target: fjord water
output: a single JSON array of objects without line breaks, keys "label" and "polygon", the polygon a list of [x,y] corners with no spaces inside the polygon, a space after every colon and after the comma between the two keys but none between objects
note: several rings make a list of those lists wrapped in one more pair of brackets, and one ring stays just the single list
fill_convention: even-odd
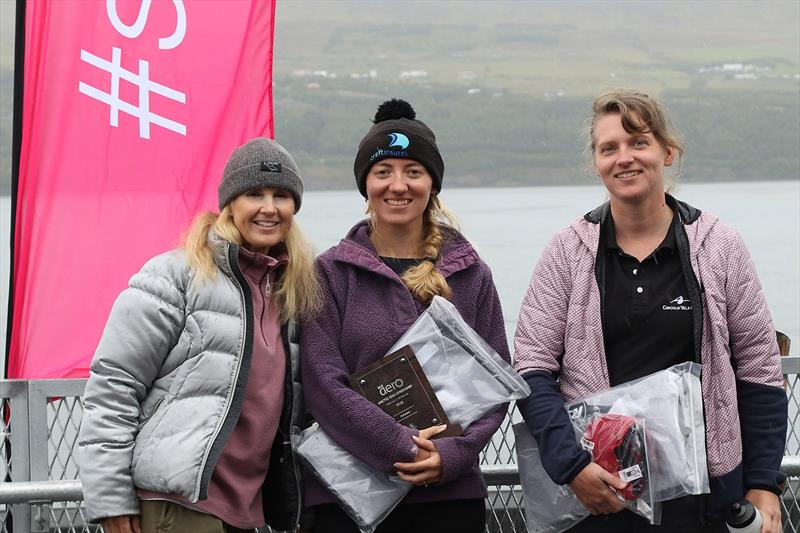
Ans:
[{"label": "fjord water", "polygon": [[[605,191],[600,185],[552,187],[447,189],[446,184],[441,198],[460,220],[463,232],[475,245],[483,259],[491,266],[503,307],[508,335],[511,342],[521,302],[535,262],[552,234],[605,200]],[[800,182],[795,181],[683,184],[674,194],[698,208],[714,213],[738,229],[750,250],[763,285],[776,327],[794,339],[793,354],[800,353]],[[296,219],[320,251],[338,242],[354,222],[364,216],[365,202],[355,190],[342,191],[310,191],[305,194],[302,208]],[[5,347],[5,338],[9,248],[9,197],[1,197],[0,204],[0,340]]]},{"label": "fjord water", "polygon": [[[440,198],[460,219],[462,230],[492,269],[503,307],[509,342],[512,341],[518,313],[535,263],[552,234],[606,200],[605,189],[599,185],[587,186],[447,189],[446,183]],[[675,193],[677,197],[701,209],[715,214],[738,229],[751,252],[771,309],[776,328],[788,334],[795,342],[794,354],[800,353],[800,181],[682,184]],[[320,251],[338,242],[354,222],[364,216],[365,201],[354,191],[307,192],[297,219]]]}]

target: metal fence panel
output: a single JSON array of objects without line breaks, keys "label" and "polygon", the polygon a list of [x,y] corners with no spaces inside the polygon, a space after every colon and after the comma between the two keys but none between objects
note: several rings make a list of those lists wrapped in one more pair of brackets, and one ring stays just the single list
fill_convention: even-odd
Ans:
[{"label": "metal fence panel", "polygon": [[61,380],[31,380],[29,387],[29,411],[32,421],[42,421],[31,426],[30,438],[31,454],[31,480],[55,480],[78,479],[78,461],[77,438],[83,411],[82,397],[86,383],[86,379],[63,379]]},{"label": "metal fence panel", "polygon": [[[0,460],[0,473],[4,480],[73,480],[78,478],[77,435],[83,411],[82,395],[86,380],[0,381],[0,405],[2,409],[0,443],[4,452]],[[490,485],[487,503],[487,533],[521,533],[526,531],[522,494],[517,477],[488,476],[499,481]],[[14,506],[13,514],[18,524],[31,524],[31,531],[95,532],[101,529],[87,524],[81,502],[61,502]],[[513,404],[501,427],[481,455],[481,467],[493,472],[502,467],[516,465],[516,454],[512,425],[522,419]],[[787,395],[790,403],[786,455],[800,455],[800,357],[783,358],[784,372],[787,376]],[[793,477],[788,482],[781,500],[784,519],[784,533],[800,533],[800,477]],[[6,533],[10,515],[8,507],[0,504],[0,533]],[[14,449],[13,459],[6,449]]]},{"label": "metal fence panel", "polygon": [[785,376],[785,385],[789,402],[788,421],[787,439],[785,455],[800,455],[800,356],[783,358],[783,372]]}]

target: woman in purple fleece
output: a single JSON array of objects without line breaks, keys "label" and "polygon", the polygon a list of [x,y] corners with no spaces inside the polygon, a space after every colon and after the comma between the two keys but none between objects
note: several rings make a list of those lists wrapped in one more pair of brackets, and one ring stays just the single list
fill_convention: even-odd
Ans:
[{"label": "woman in purple fleece", "polygon": [[[353,166],[358,189],[366,199],[369,218],[356,224],[339,244],[324,252],[316,261],[325,295],[322,312],[303,324],[301,344],[304,393],[308,410],[330,437],[367,465],[399,477],[416,486],[379,527],[378,533],[417,531],[475,533],[484,531],[486,489],[478,464],[479,454],[504,419],[505,405],[468,427],[461,436],[435,438],[442,426],[417,430],[400,424],[348,386],[348,376],[381,358],[426,308],[435,294],[446,297],[454,304],[466,322],[504,358],[509,359],[501,307],[489,268],[480,258],[468,241],[458,232],[439,199],[444,167],[432,130],[416,119],[414,109],[403,100],[392,100],[380,105],[372,127],[361,141]],[[314,533],[359,531],[336,502],[334,496],[309,476],[306,482],[306,505],[312,512]]]}]

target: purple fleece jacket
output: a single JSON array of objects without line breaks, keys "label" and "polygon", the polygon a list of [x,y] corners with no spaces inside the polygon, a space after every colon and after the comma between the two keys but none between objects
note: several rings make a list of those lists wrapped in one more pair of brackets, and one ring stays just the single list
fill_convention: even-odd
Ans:
[{"label": "purple fleece jacket", "polygon": [[[381,358],[427,307],[414,298],[398,276],[380,260],[369,238],[367,221],[360,221],[342,241],[319,256],[317,262],[324,293],[323,309],[312,319],[304,322],[301,329],[302,370],[306,407],[328,435],[357,458],[374,468],[393,474],[395,462],[411,462],[416,448],[411,438],[417,431],[401,425],[375,405],[349,388],[349,375]],[[489,269],[466,239],[455,230],[447,230],[443,247],[436,265],[447,280],[453,292],[451,300],[466,322],[506,360],[510,361],[500,301]],[[468,427],[462,436],[435,439],[442,460],[443,474],[440,483],[426,487],[415,487],[403,501],[407,503],[486,497],[487,493],[478,464],[479,454],[503,421],[507,409],[504,405]],[[335,502],[334,497],[311,476],[306,476],[306,506]]]}]

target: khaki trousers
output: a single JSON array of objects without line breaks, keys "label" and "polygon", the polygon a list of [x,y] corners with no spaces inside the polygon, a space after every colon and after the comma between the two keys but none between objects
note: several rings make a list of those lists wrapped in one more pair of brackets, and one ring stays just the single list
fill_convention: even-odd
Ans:
[{"label": "khaki trousers", "polygon": [[191,510],[173,502],[161,500],[141,500],[141,521],[142,533],[252,533],[253,530],[245,530],[234,527],[211,515]]}]

